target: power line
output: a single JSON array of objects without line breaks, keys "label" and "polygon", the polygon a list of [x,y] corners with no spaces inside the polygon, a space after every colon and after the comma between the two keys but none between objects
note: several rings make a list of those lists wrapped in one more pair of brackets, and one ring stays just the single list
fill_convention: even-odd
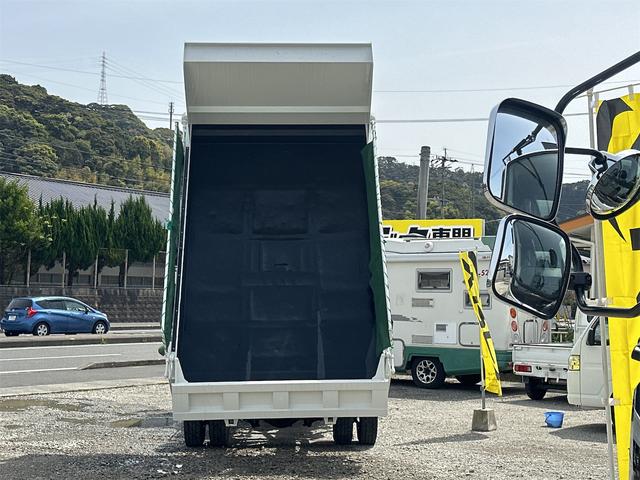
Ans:
[{"label": "power line", "polygon": [[[547,85],[537,86],[515,87],[495,87],[481,88],[459,89],[432,89],[428,90],[420,89],[413,90],[409,89],[402,89],[388,90],[386,89],[372,90],[376,93],[455,93],[504,91],[511,91],[532,90],[547,89],[570,88],[574,87],[576,85],[568,85]],[[614,81],[602,82],[602,84],[614,84],[640,81],[640,80],[620,80],[618,81]]]},{"label": "power line", "polygon": [[[58,84],[71,87],[78,89],[84,90],[90,92],[94,92],[96,90],[82,86],[59,81],[50,79],[45,77],[20,72],[16,75],[26,76],[46,81],[51,83]],[[166,105],[166,102],[162,101],[153,100],[134,97],[111,93],[109,94],[113,97],[121,98],[138,101],[140,102],[151,103],[162,105]],[[152,112],[155,113],[160,113],[164,114],[166,112]],[[177,102],[182,104],[184,102]]]},{"label": "power line", "polygon": [[[32,66],[37,68],[41,68],[54,70],[65,71],[76,73],[91,75],[100,75],[99,73],[95,72],[81,70],[47,65],[24,62],[17,61],[5,59],[0,59],[0,62],[13,64],[20,65]],[[177,84],[182,85],[184,82],[177,81],[158,79],[144,77],[142,78],[133,77],[128,75],[112,75],[113,77],[129,79],[149,80],[157,82]]]}]

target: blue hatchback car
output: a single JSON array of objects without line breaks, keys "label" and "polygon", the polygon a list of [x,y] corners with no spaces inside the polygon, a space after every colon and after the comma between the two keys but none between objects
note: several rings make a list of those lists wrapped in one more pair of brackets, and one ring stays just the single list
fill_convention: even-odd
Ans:
[{"label": "blue hatchback car", "polygon": [[6,336],[14,336],[23,333],[41,336],[58,333],[85,333],[104,334],[108,332],[110,324],[105,314],[73,298],[61,297],[26,297],[22,298],[14,298],[8,305],[0,322],[0,327],[4,332]]}]

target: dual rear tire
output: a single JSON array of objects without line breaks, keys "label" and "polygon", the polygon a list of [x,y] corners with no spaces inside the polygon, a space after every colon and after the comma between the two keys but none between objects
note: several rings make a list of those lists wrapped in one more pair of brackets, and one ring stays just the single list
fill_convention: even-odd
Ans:
[{"label": "dual rear tire", "polygon": [[335,445],[348,445],[352,443],[353,438],[354,422],[356,426],[357,441],[360,445],[371,446],[375,445],[377,439],[378,421],[378,417],[362,417],[358,419],[354,418],[338,418],[336,422],[333,426],[333,436]]},{"label": "dual rear tire", "polygon": [[184,437],[185,443],[187,447],[197,448],[203,446],[206,436],[207,426],[209,433],[209,446],[214,447],[231,446],[231,428],[226,426],[224,421],[220,420],[215,421],[185,421],[183,425]]}]

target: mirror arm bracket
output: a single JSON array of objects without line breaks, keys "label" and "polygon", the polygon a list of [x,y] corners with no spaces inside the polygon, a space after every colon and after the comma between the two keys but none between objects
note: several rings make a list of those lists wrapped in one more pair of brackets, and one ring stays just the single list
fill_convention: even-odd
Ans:
[{"label": "mirror arm bracket", "polygon": [[571,272],[568,288],[576,290],[581,289],[582,291],[586,291],[590,289],[592,284],[592,278],[589,272],[573,272],[572,274]]},{"label": "mirror arm bracket", "polygon": [[640,51],[633,54],[616,64],[601,72],[575,87],[565,94],[560,100],[555,108],[555,111],[562,114],[568,104],[574,99],[606,80],[639,62],[640,62]]},{"label": "mirror arm bracket", "polygon": [[589,164],[589,168],[595,168],[595,171],[602,175],[608,168],[606,155],[600,151],[589,148],[568,147],[564,149],[565,153],[569,153],[575,155],[583,155],[594,158]]},{"label": "mirror arm bracket", "polygon": [[573,288],[576,294],[576,298],[579,309],[584,313],[596,316],[609,317],[632,318],[640,316],[640,303],[638,303],[634,306],[629,308],[607,307],[588,305],[586,302],[586,291],[581,285],[574,285]]}]

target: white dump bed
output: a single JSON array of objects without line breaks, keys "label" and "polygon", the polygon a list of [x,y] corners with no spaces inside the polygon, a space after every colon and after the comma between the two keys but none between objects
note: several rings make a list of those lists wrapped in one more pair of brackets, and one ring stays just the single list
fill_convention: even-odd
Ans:
[{"label": "white dump bed", "polygon": [[[363,173],[362,148],[366,145],[371,103],[372,57],[370,44],[190,44],[185,44],[184,69],[188,123],[191,135],[188,168],[182,270],[175,344],[168,355],[175,420],[225,420],[229,424],[245,419],[369,417],[385,416],[392,363],[390,348],[375,344],[370,348],[360,348],[359,344],[376,338],[372,321],[360,312],[375,316],[375,326],[382,316],[368,308],[354,309],[370,297],[361,295],[338,301],[356,284],[367,294],[370,288],[370,256],[348,254],[328,241],[359,227],[358,243],[369,238],[371,204],[375,206],[375,176]],[[341,202],[344,214],[355,217],[334,226],[342,216],[324,204],[344,194],[354,195]],[[356,283],[326,274],[347,268],[355,261],[360,263],[349,270],[361,275]],[[358,334],[345,334],[345,326],[329,319],[329,313],[339,320],[350,314]],[[307,232],[325,236],[316,242],[323,248],[308,249]],[[307,285],[324,275],[328,278],[319,294]],[[318,323],[312,335],[292,334],[303,331],[309,318]],[[323,216],[327,226],[310,229],[310,224]],[[339,172],[334,194],[329,171]],[[227,367],[234,355],[243,357],[243,361]],[[200,272],[197,264],[212,265]],[[238,314],[228,316],[222,306]],[[225,268],[225,275],[210,273]],[[196,309],[196,302],[209,302]]]},{"label": "white dump bed", "polygon": [[299,124],[368,124],[370,119],[373,59],[371,44],[262,44],[186,43],[184,55],[184,76],[189,124],[286,124],[290,125]]}]

